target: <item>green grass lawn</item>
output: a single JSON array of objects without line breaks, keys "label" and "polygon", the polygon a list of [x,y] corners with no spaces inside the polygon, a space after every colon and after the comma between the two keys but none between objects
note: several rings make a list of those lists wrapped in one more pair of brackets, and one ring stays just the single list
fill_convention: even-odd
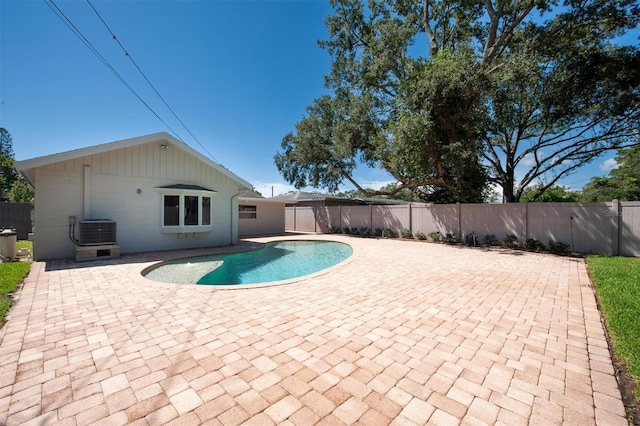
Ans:
[{"label": "green grass lawn", "polygon": [[[591,277],[596,287],[596,292],[608,331],[611,337],[615,354],[624,361],[629,372],[638,384],[640,381],[640,258],[634,258],[596,256],[588,256],[587,261]],[[640,387],[635,388],[635,400],[640,402]]]},{"label": "green grass lawn", "polygon": [[[0,328],[4,325],[6,313],[12,305],[11,293],[15,292],[18,287],[29,271],[32,262],[22,262],[0,262]],[[32,242],[19,240],[17,243],[18,250],[23,249],[32,250]]]},{"label": "green grass lawn", "polygon": [[11,293],[14,293],[29,271],[32,262],[2,262],[0,265],[0,328],[4,323],[6,314],[12,304]]}]

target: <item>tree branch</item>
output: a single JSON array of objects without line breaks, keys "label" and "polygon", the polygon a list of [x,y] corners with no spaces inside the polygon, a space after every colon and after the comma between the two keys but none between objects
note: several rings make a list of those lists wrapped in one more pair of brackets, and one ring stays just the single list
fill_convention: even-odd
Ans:
[{"label": "tree branch", "polygon": [[424,0],[423,9],[422,24],[427,35],[429,39],[430,45],[429,43],[428,50],[429,56],[433,56],[437,53],[438,47],[435,35],[429,23],[429,0]]}]

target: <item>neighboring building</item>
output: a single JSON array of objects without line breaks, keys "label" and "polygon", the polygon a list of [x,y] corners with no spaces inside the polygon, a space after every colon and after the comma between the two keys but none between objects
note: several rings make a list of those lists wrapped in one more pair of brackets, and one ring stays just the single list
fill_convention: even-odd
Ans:
[{"label": "neighboring building", "polygon": [[276,196],[270,199],[276,201],[281,201],[286,203],[286,207],[319,206],[342,206],[365,205],[390,205],[409,204],[406,201],[382,198],[344,198],[321,193],[298,191],[288,193]]},{"label": "neighboring building", "polygon": [[238,198],[241,191],[251,189],[251,185],[222,166],[207,158],[167,133],[159,133],[16,162],[16,167],[35,188],[34,243],[34,258],[38,260],[77,257],[78,246],[72,239],[84,245],[96,243],[96,236],[82,230],[100,231],[103,225],[106,230],[114,229],[119,252],[135,252],[236,244],[238,236]]},{"label": "neighboring building", "polygon": [[[388,209],[403,205],[412,204],[405,201],[381,198],[343,198],[325,194],[296,191],[271,198],[286,203],[285,212],[285,230],[292,232],[314,232],[327,233],[336,227],[341,229],[345,226],[352,226],[365,227],[365,221],[367,227],[373,230],[371,223],[373,209]],[[350,215],[349,211],[360,209],[364,206],[367,212],[366,217],[359,220],[343,220],[343,214]]]},{"label": "neighboring building", "polygon": [[238,232],[239,236],[244,237],[252,236],[279,235],[285,233],[285,202],[281,200],[265,198],[258,194],[252,191],[245,191],[239,195],[238,211],[239,219]]}]

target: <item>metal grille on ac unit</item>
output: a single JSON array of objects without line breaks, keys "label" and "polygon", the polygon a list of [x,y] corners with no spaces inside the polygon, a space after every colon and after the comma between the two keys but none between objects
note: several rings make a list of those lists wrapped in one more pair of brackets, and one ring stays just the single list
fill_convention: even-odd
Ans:
[{"label": "metal grille on ac unit", "polygon": [[116,244],[117,239],[116,236],[117,225],[115,221],[108,219],[88,219],[79,221],[80,229],[80,245],[93,245]]}]

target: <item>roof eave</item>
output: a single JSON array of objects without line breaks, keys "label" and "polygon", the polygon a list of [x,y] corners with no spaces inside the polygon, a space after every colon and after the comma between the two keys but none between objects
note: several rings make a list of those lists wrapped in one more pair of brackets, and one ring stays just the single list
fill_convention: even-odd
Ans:
[{"label": "roof eave", "polygon": [[24,175],[27,180],[33,185],[33,183],[29,176],[33,177],[33,170],[38,167],[74,159],[81,157],[99,154],[119,149],[131,147],[153,142],[166,142],[176,148],[194,157],[203,162],[237,183],[239,189],[253,189],[252,185],[221,165],[206,157],[183,142],[165,132],[160,132],[153,134],[122,140],[64,152],[15,162],[15,168]]}]

